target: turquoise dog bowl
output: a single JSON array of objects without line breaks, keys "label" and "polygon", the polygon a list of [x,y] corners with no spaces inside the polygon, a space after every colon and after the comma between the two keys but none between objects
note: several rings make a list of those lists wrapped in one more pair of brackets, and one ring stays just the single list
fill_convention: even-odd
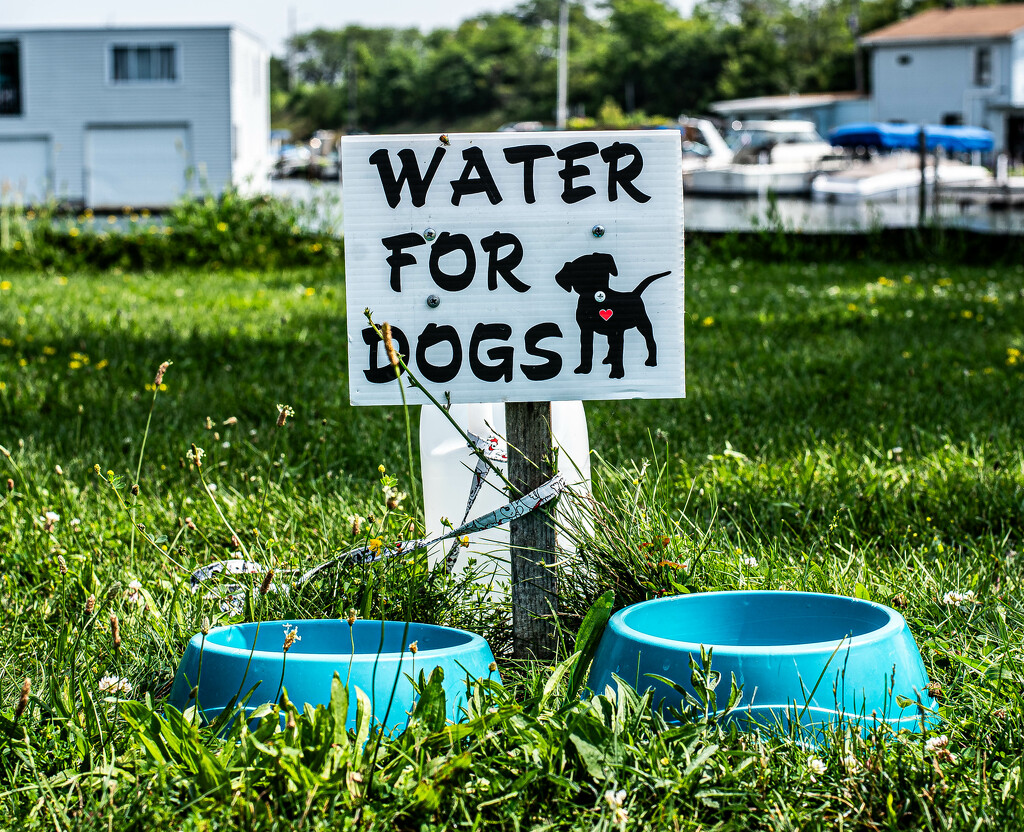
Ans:
[{"label": "turquoise dog bowl", "polygon": [[[457,721],[466,702],[468,679],[488,678],[501,681],[489,667],[494,660],[490,647],[482,637],[461,630],[426,624],[359,620],[351,626],[345,620],[294,620],[244,624],[210,630],[205,639],[199,633],[189,641],[173,682],[168,702],[180,711],[197,703],[191,692],[196,686],[198,703],[207,719],[214,719],[236,696],[240,703],[252,691],[245,708],[250,713],[260,705],[277,701],[281,684],[296,706],[329,704],[333,677],[336,672],[350,690],[348,727],[355,727],[356,703],[355,688],[361,689],[371,700],[374,722],[390,733],[405,727],[416,697],[411,680],[422,672],[428,677],[435,668],[443,669],[448,719]],[[283,648],[286,631],[296,627],[298,638],[285,655]],[[414,656],[408,647],[413,641],[418,645]]]},{"label": "turquoise dog bowl", "polygon": [[[722,674],[715,693],[720,707],[728,698],[732,673],[743,690],[739,706],[729,717],[743,728],[778,728],[788,731],[795,724],[816,733],[845,722],[867,730],[876,720],[895,728],[921,729],[918,699],[925,708],[934,708],[921,655],[903,617],[893,609],[871,602],[835,595],[779,591],[737,591],[684,595],[644,602],[625,608],[611,617],[595,654],[588,681],[590,690],[601,693],[616,675],[641,692],[651,688],[656,709],[681,708],[680,694],[653,676],[669,678],[692,695],[690,656],[699,663],[701,646],[713,649],[711,668]],[[930,727],[937,721],[931,715],[926,720]]]}]

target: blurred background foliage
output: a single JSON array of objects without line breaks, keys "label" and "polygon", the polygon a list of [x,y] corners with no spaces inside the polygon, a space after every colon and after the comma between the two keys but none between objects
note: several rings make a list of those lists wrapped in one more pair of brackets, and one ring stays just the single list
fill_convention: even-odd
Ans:
[{"label": "blurred background foliage", "polygon": [[[569,102],[572,115],[611,127],[600,116],[668,116],[706,112],[711,101],[748,96],[854,90],[856,37],[938,3],[918,0],[699,0],[688,18],[667,0],[573,0],[569,5]],[[411,129],[494,129],[506,122],[554,120],[559,0],[528,0],[502,12],[477,15],[450,29],[344,27],[296,33],[288,40],[288,55],[272,61],[272,116],[274,125],[304,137],[319,128],[391,133]]]}]

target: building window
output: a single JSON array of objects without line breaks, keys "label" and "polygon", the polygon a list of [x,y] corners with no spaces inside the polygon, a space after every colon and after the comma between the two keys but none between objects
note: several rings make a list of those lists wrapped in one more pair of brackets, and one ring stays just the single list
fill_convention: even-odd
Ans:
[{"label": "building window", "polygon": [[117,84],[143,82],[152,82],[175,83],[181,78],[178,63],[178,50],[175,44],[114,44],[111,50],[111,81]]},{"label": "building window", "polygon": [[22,114],[21,79],[20,74],[20,47],[18,41],[0,41],[0,116]]},{"label": "building window", "polygon": [[912,56],[909,54],[899,54],[896,59],[897,64],[901,66],[905,66],[912,63]]},{"label": "building window", "polygon": [[974,81],[976,86],[983,87],[991,86],[992,80],[992,61],[991,48],[987,46],[977,47],[975,54],[975,77]]}]

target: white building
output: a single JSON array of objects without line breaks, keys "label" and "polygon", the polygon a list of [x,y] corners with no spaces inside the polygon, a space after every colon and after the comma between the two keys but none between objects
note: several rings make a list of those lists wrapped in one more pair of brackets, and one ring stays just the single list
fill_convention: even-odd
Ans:
[{"label": "white building", "polygon": [[852,92],[839,92],[766,96],[715,102],[710,105],[710,109],[727,123],[734,121],[768,120],[804,120],[813,122],[818,133],[825,136],[834,128],[850,122],[863,121],[870,119],[870,102],[867,96]]},{"label": "white building", "polygon": [[50,197],[89,207],[163,207],[187,191],[218,193],[230,185],[241,187],[265,175],[269,154],[269,55],[262,43],[233,26],[198,27],[34,29],[0,31],[0,186],[33,202]]},{"label": "white building", "polygon": [[859,42],[872,52],[873,115],[876,120],[913,123],[965,124],[987,128],[995,132],[997,152],[1005,152],[1019,160],[1024,159],[1024,3],[929,10],[864,36]]}]

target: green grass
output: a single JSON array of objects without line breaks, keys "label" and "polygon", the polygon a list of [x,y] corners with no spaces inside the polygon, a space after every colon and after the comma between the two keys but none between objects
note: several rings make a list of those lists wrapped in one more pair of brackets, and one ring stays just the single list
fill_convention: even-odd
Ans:
[{"label": "green grass", "polygon": [[[983,268],[886,262],[772,264],[697,256],[687,264],[687,400],[587,404],[596,465],[594,535],[582,549],[585,569],[561,584],[565,656],[587,607],[604,589],[615,589],[617,606],[668,593],[741,588],[793,588],[856,595],[899,606],[918,640],[930,678],[939,686],[949,758],[914,735],[837,736],[825,747],[808,751],[790,739],[737,735],[707,719],[667,728],[628,689],[579,705],[549,669],[500,661],[507,688],[485,691],[457,742],[432,713],[436,695],[424,690],[421,721],[373,755],[322,714],[296,715],[295,730],[276,730],[277,716],[227,742],[187,725],[156,743],[163,724],[146,716],[159,708],[182,650],[203,619],[337,616],[354,606],[365,617],[410,618],[477,629],[502,653],[508,643],[508,610],[481,603],[472,585],[430,576],[418,560],[347,569],[329,590],[254,597],[242,617],[223,618],[212,601],[187,591],[188,569],[244,548],[282,576],[376,536],[394,540],[417,511],[408,498],[389,511],[381,489],[410,492],[402,413],[347,405],[343,276],[339,270],[10,273],[0,276],[0,447],[0,559],[0,810],[16,828],[683,828],[1017,828],[1022,822],[1024,747],[1021,551],[1024,530],[1024,267]],[[96,686],[108,674],[129,679],[133,706],[118,705]],[[212,499],[187,455],[193,443],[206,451],[202,476],[217,487]],[[111,649],[110,613],[119,616],[122,650]],[[26,676],[33,688],[22,716],[13,715]],[[162,361],[171,361],[161,390],[148,390]],[[297,414],[278,430],[278,404],[292,405]],[[969,603],[944,604],[950,591],[975,593]],[[131,494],[145,435],[137,496]]]}]

